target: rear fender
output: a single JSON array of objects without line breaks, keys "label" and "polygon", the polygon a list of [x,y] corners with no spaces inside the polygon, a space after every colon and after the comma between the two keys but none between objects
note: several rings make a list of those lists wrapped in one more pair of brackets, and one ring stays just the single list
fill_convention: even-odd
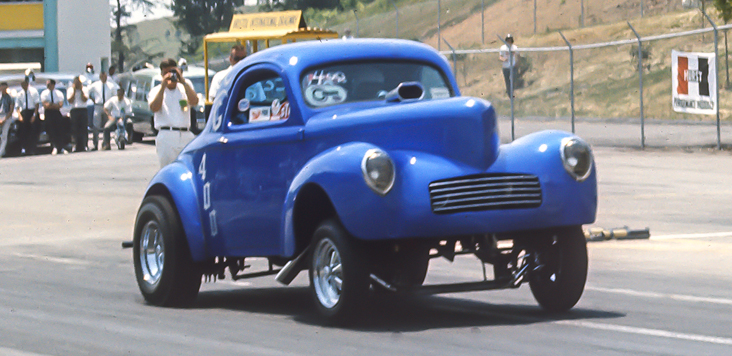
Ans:
[{"label": "rear fender", "polygon": [[183,164],[179,160],[168,165],[160,170],[151,181],[145,194],[145,197],[152,195],[166,195],[172,202],[179,215],[192,257],[194,261],[202,261],[210,257],[208,251],[203,232],[201,220],[198,208],[198,199],[194,183],[194,174]]}]

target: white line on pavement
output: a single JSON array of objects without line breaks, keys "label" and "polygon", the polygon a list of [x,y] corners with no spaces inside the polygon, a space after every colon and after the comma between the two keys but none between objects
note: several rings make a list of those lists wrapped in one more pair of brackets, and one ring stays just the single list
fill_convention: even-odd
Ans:
[{"label": "white line on pavement", "polygon": [[688,295],[670,294],[651,292],[639,291],[627,289],[615,289],[596,287],[586,286],[584,290],[609,293],[622,294],[632,296],[651,298],[669,299],[687,302],[732,305],[732,299],[704,297],[701,297]]},{"label": "white line on pavement", "polygon": [[649,238],[652,240],[681,239],[688,239],[703,238],[726,237],[732,237],[732,232],[719,232],[715,233],[709,233],[687,234],[664,235],[654,236],[653,235]]},{"label": "white line on pavement", "polygon": [[591,322],[575,320],[560,320],[553,323],[564,325],[603,330],[642,335],[660,337],[683,340],[728,345],[732,345],[732,339],[728,338],[691,334],[681,333],[655,329],[651,329],[627,326]]}]

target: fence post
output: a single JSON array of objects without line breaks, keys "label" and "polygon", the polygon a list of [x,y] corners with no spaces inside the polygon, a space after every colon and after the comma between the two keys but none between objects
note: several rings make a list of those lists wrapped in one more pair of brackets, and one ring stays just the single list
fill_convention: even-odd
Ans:
[{"label": "fence post", "polygon": [[717,149],[721,151],[721,126],[719,110],[719,77],[718,44],[718,30],[716,25],[706,13],[703,9],[700,9],[705,17],[710,23],[714,29],[714,40],[715,62],[715,69],[716,103],[715,105],[716,109],[717,137]]},{"label": "fence post", "polygon": [[390,0],[390,1],[395,9],[396,19],[396,38],[399,38],[399,14],[398,9],[394,1],[392,0]]},{"label": "fence post", "polygon": [[574,88],[574,79],[573,56],[573,51],[571,43],[568,41],[561,31],[558,32],[567,45],[569,49],[570,61],[570,90],[571,112],[571,125],[572,133],[575,134],[575,111]]},{"label": "fence post", "polygon": [[642,0],[640,0],[640,13],[642,19],[644,16],[644,1]]},{"label": "fence post", "polygon": [[485,36],[484,30],[485,32],[484,25],[484,0],[481,0],[481,36],[482,42],[480,43],[485,43]]},{"label": "fence post", "polygon": [[534,34],[536,34],[537,30],[537,0],[534,0]]},{"label": "fence post", "polygon": [[437,23],[437,33],[438,37],[437,46],[437,50],[440,51],[441,36],[440,27],[441,8],[441,4],[440,0],[437,0],[437,5],[438,3],[437,10],[438,14]]},{"label": "fence post", "polygon": [[584,27],[585,25],[585,17],[584,4],[584,0],[582,0],[580,1],[581,11],[581,27]]},{"label": "fence post", "polygon": [[644,115],[643,92],[643,76],[642,53],[642,43],[640,35],[638,33],[630,23],[631,22],[626,22],[631,29],[635,35],[638,41],[638,59],[639,81],[640,110],[641,130],[641,148],[644,149],[645,147],[644,122]]},{"label": "fence post", "polygon": [[355,16],[356,20],[356,32],[355,34],[358,39],[359,35],[359,18],[357,14],[357,10],[354,9],[353,12]]},{"label": "fence post", "polygon": [[443,40],[447,45],[450,49],[452,53],[453,63],[453,73],[455,77],[456,81],[457,81],[457,76],[456,61],[457,61],[455,49],[452,47],[446,39],[443,39]]},{"label": "fence post", "polygon": [[500,41],[504,43],[508,49],[509,55],[509,64],[514,64],[510,68],[509,83],[510,81],[509,92],[509,96],[511,108],[511,141],[515,140],[515,121],[514,98],[514,71],[515,63],[510,63],[514,60],[513,55],[512,46],[507,43],[501,36],[496,34]]}]

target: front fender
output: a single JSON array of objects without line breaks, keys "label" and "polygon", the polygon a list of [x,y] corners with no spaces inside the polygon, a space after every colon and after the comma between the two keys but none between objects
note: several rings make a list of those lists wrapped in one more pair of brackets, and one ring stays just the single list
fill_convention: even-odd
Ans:
[{"label": "front fender", "polygon": [[357,216],[364,218],[358,207],[375,206],[369,202],[373,200],[383,199],[366,185],[361,170],[361,162],[367,150],[378,147],[368,143],[354,142],[332,148],[321,153],[307,162],[294,178],[288,190],[283,212],[283,223],[282,250],[283,256],[292,256],[295,252],[296,244],[294,226],[294,212],[295,202],[300,191],[305,185],[314,184],[322,188],[330,200],[346,229],[350,232],[348,221],[352,221]]},{"label": "front fender", "polygon": [[145,193],[145,198],[149,195],[160,194],[162,190],[167,191],[177,211],[186,236],[191,255],[194,261],[202,261],[208,258],[209,255],[204,236],[200,216],[198,209],[198,199],[194,183],[194,173],[180,161],[175,161],[161,169],[152,179]]}]

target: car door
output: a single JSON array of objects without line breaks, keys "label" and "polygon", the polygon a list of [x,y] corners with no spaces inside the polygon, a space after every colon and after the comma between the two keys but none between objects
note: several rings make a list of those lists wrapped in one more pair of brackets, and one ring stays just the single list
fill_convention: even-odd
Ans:
[{"label": "car door", "polygon": [[210,199],[207,203],[209,213],[214,210],[214,218],[208,221],[213,245],[219,246],[223,244],[227,255],[248,256],[266,256],[279,254],[283,206],[288,189],[296,171],[302,164],[303,158],[299,155],[303,134],[302,118],[287,99],[292,95],[285,81],[274,68],[259,66],[248,69],[238,78],[230,91],[223,121],[214,120],[212,128],[222,130],[217,144],[207,150],[206,167],[215,166],[215,176],[210,177],[211,186],[207,188]]}]

